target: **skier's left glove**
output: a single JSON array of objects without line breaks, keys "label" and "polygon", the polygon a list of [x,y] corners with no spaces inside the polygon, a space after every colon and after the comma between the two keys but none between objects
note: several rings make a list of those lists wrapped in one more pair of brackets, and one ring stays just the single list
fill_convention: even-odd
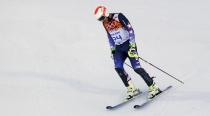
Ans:
[{"label": "skier's left glove", "polygon": [[130,47],[128,51],[128,56],[131,58],[138,58],[139,57],[136,49],[136,44],[130,44],[129,47]]}]

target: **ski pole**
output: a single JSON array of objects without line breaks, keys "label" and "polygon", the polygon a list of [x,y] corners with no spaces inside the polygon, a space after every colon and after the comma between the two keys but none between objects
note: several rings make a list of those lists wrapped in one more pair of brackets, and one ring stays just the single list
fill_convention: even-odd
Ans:
[{"label": "ski pole", "polygon": [[185,83],[182,81],[170,74],[156,66],[151,63],[140,57],[139,57],[141,60],[149,64],[155,68],[166,74],[176,80],[183,84]]},{"label": "ski pole", "polygon": [[[123,63],[128,66],[128,67],[133,69],[134,68],[125,62]],[[110,57],[114,60],[113,56]]]},{"label": "ski pole", "polygon": [[[140,59],[145,62],[149,64],[155,68],[166,74],[179,82],[183,84],[185,83],[172,75],[163,70],[149,62],[140,57],[137,57]],[[133,69],[134,68],[125,62],[124,63],[124,64]],[[112,57],[111,57],[112,59],[114,58]]]}]

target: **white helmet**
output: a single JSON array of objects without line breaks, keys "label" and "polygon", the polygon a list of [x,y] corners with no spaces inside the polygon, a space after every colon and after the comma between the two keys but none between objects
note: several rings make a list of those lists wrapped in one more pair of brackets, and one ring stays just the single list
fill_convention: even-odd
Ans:
[{"label": "white helmet", "polygon": [[109,16],[109,13],[108,15],[107,10],[105,6],[99,6],[97,7],[96,8],[94,14],[97,19],[97,20],[101,21],[105,19],[105,18]]}]

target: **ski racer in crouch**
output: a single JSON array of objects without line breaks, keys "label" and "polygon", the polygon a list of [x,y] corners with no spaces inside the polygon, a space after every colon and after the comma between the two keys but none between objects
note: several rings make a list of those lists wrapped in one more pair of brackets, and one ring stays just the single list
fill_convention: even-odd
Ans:
[{"label": "ski racer in crouch", "polygon": [[140,90],[134,86],[131,79],[124,69],[123,67],[124,61],[125,63],[126,58],[129,58],[131,64],[135,72],[142,77],[146,84],[148,85],[149,89],[149,94],[148,98],[152,98],[161,92],[161,91],[150,76],[149,75],[141,66],[139,61],[139,57],[137,51],[137,47],[135,41],[135,36],[134,31],[130,23],[126,17],[121,13],[107,13],[107,11],[106,7],[102,6],[98,6],[95,10],[94,14],[98,21],[101,21],[107,33],[108,38],[111,50],[111,52],[113,56],[115,67],[116,72],[117,72],[124,84],[127,89],[127,94],[126,98],[127,100],[132,98],[140,93]]}]

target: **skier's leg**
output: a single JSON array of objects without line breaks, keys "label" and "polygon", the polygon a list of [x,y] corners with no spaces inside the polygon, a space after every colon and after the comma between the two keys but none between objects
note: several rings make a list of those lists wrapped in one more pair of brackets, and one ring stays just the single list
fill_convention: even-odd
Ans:
[{"label": "skier's leg", "polygon": [[152,98],[161,92],[161,91],[154,81],[153,80],[145,70],[146,69],[144,69],[140,66],[140,62],[139,62],[138,58],[129,58],[131,62],[133,68],[135,72],[141,76],[148,86],[149,88],[149,93],[150,93],[148,97],[148,98]]},{"label": "skier's leg", "polygon": [[123,64],[126,58],[123,54],[124,53],[122,53],[118,51],[116,51],[116,52],[113,56],[114,59],[115,69],[118,74],[126,87],[128,87],[129,86],[128,81],[132,79],[131,78],[130,79],[127,73],[126,73],[123,67]]},{"label": "skier's leg", "polygon": [[128,81],[132,80],[131,79],[131,77],[130,79],[128,75],[123,68],[115,68],[116,71],[120,77],[126,87],[128,87],[129,86]]},{"label": "skier's leg", "polygon": [[133,70],[138,74],[141,75],[141,76],[148,86],[151,86],[153,84],[153,80],[145,70],[146,69],[141,68],[137,68]]},{"label": "skier's leg", "polygon": [[131,80],[131,79],[128,75],[123,68],[115,68],[115,69],[121,78],[124,84],[127,88],[127,94],[126,98],[127,100],[132,98],[140,93],[140,90],[134,86],[134,85]]},{"label": "skier's leg", "polygon": [[127,56],[122,53],[115,53],[114,57],[115,69],[118,74],[126,87],[127,87],[127,96],[126,98],[127,100],[132,98],[134,96],[138,95],[140,93],[139,89],[136,88],[132,82],[131,79],[125,71],[123,67],[123,65]]},{"label": "skier's leg", "polygon": [[148,86],[151,86],[153,84],[153,80],[145,70],[145,68],[144,70],[141,66],[138,58],[129,58],[132,66],[135,72],[141,76]]}]

